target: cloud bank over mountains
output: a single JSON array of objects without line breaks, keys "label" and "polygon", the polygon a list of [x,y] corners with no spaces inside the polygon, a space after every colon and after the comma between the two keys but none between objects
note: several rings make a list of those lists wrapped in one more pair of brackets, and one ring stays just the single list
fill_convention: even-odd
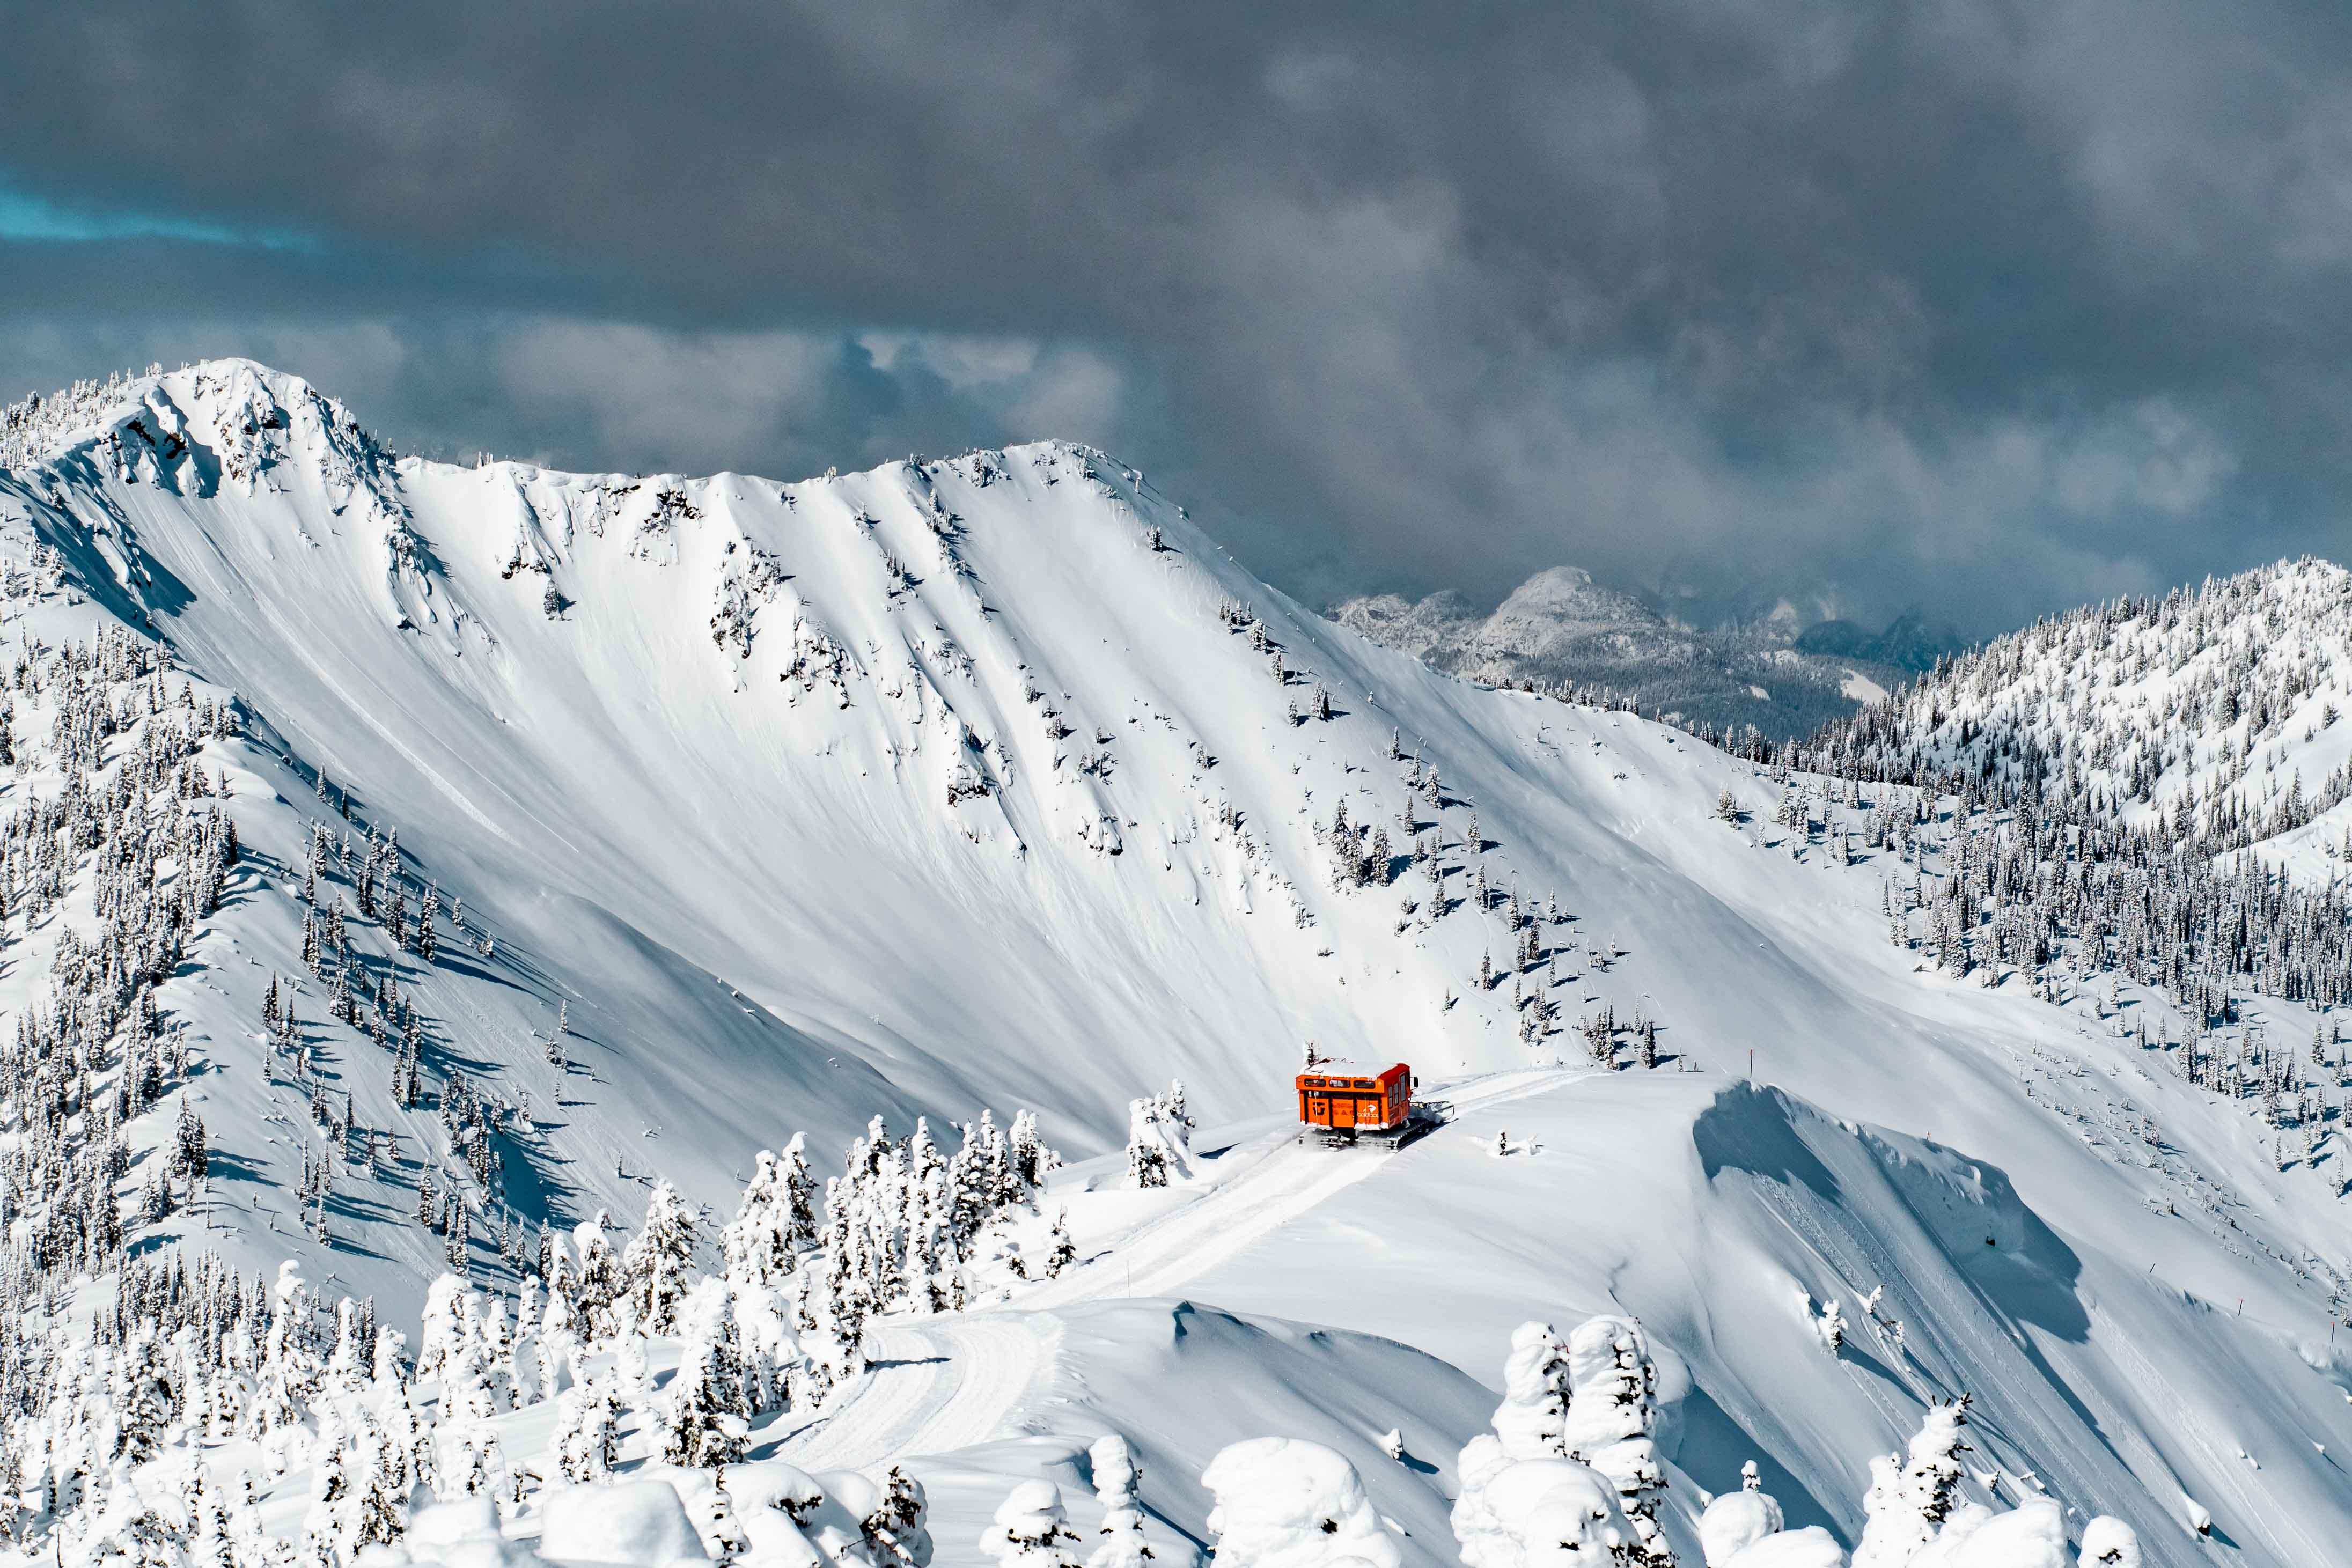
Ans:
[{"label": "cloud bank over mountains", "polygon": [[0,74],[16,114],[0,172],[0,353],[26,388],[135,361],[250,352],[344,389],[394,440],[446,454],[475,441],[556,462],[792,473],[1053,433],[1107,445],[1231,516],[1219,527],[1252,565],[1309,599],[1453,588],[1491,604],[1536,570],[1570,561],[1607,580],[1708,604],[1782,598],[1875,624],[1917,601],[1974,635],[2042,610],[2334,544],[2347,476],[2345,264],[2352,253],[2352,24],[2323,7],[1977,4],[1891,10],[1855,4],[1496,8],[1447,20],[1376,7],[1103,6],[1080,15],[922,6],[575,6],[561,16],[428,5],[373,16],[246,4],[194,29],[152,5],[58,8],[23,18]]}]

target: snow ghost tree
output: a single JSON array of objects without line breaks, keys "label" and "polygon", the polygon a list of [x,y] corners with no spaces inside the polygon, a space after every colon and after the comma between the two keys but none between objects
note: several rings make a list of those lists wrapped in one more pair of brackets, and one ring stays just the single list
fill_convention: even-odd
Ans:
[{"label": "snow ghost tree", "polygon": [[363,1427],[356,1446],[358,1487],[352,1500],[344,1532],[354,1547],[393,1544],[407,1529],[411,1479],[409,1460],[395,1440]]},{"label": "snow ghost tree", "polygon": [[2037,1496],[2027,1500],[2012,1511],[2000,1512],[1973,1502],[1956,1505],[1932,1542],[1910,1557],[1908,1568],[2071,1568],[2063,1511],[2056,1500]]},{"label": "snow ghost tree", "polygon": [[611,1219],[608,1212],[601,1209],[573,1229],[573,1246],[577,1260],[572,1303],[577,1331],[591,1343],[606,1340],[618,1332],[619,1319],[615,1308],[624,1292],[621,1267],[606,1233]]},{"label": "snow ghost tree", "polygon": [[1018,1111],[1006,1137],[1007,1175],[1017,1184],[1019,1196],[1024,1198],[1059,1166],[1059,1156],[1042,1142],[1033,1111]]},{"label": "snow ghost tree", "polygon": [[1145,1539],[1137,1493],[1142,1472],[1125,1437],[1110,1433],[1097,1440],[1088,1451],[1092,1478],[1103,1516],[1099,1542],[1087,1559],[1087,1568],[1140,1568],[1155,1555]]},{"label": "snow ghost tree", "polygon": [[934,1546],[928,1531],[928,1501],[923,1487],[894,1464],[886,1474],[877,1497],[864,1506],[860,1513],[860,1531],[870,1558],[881,1568],[929,1568]]},{"label": "snow ghost tree", "polygon": [[1778,1502],[1761,1490],[1753,1460],[1743,1466],[1743,1490],[1719,1495],[1707,1505],[1698,1523],[1706,1568],[1723,1568],[1745,1547],[1784,1530],[1784,1517]]},{"label": "snow ghost tree", "polygon": [[1076,1568],[1076,1561],[1065,1548],[1077,1538],[1066,1528],[1066,1517],[1058,1486],[1042,1479],[1019,1483],[996,1511],[992,1523],[979,1540],[980,1551],[1004,1568]]},{"label": "snow ghost tree", "polygon": [[2113,1517],[2101,1516],[2089,1521],[2082,1534],[2079,1561],[2082,1568],[2143,1568],[2143,1557],[2139,1539],[2130,1526]]},{"label": "snow ghost tree", "polygon": [[[772,1460],[730,1476],[730,1483],[742,1487],[740,1508],[753,1537],[752,1560],[810,1565],[831,1563],[845,1568],[930,1568],[935,1545],[928,1530],[928,1502],[923,1488],[895,1465],[878,1479],[859,1471],[828,1471],[821,1487],[814,1477]],[[782,1520],[797,1538],[773,1539]]]},{"label": "snow ghost tree", "polygon": [[1143,1097],[1129,1102],[1130,1126],[1127,1147],[1129,1177],[1138,1188],[1165,1187],[1169,1183],[1167,1151],[1158,1134],[1152,1114],[1153,1102]]},{"label": "snow ghost tree", "polygon": [[1655,1520],[1664,1479],[1653,1435],[1657,1428],[1656,1372],[1643,1332],[1633,1319],[1603,1314],[1586,1321],[1570,1337],[1570,1371],[1573,1390],[1566,1427],[1567,1452],[1609,1477],[1639,1538],[1640,1561],[1662,1568],[1675,1560]]},{"label": "snow ghost tree", "polygon": [[1580,1560],[1664,1568],[1675,1560],[1654,1515],[1665,1479],[1652,1436],[1657,1426],[1656,1375],[1641,1327],[1628,1318],[1605,1315],[1586,1321],[1564,1342],[1546,1323],[1528,1322],[1515,1332],[1505,1372],[1506,1397],[1495,1415],[1495,1432],[1474,1437],[1461,1454],[1453,1525],[1472,1568],[1515,1568],[1524,1561]]},{"label": "snow ghost tree", "polygon": [[1164,1186],[1171,1180],[1187,1180],[1195,1174],[1190,1146],[1191,1121],[1185,1108],[1184,1090],[1180,1079],[1166,1092],[1130,1101],[1128,1147],[1129,1174],[1139,1187]]},{"label": "snow ghost tree", "polygon": [[1480,1478],[1475,1489],[1466,1478],[1452,1518],[1463,1561],[1470,1568],[1550,1568],[1570,1563],[1614,1568],[1637,1562],[1636,1531],[1621,1510],[1613,1483],[1594,1469],[1565,1458],[1547,1457],[1505,1461]]},{"label": "snow ghost tree", "polygon": [[1853,1555],[1853,1568],[1907,1568],[1921,1549],[1932,1541],[1955,1505],[1962,1473],[1958,1455],[1967,1448],[1961,1435],[1969,1401],[1965,1393],[1952,1403],[1933,1405],[1927,1410],[1920,1432],[1912,1438],[1904,1455],[1881,1455],[1871,1459],[1873,1482],[1864,1500],[1866,1523]]},{"label": "snow ghost tree", "polygon": [[564,1480],[575,1485],[587,1485],[609,1477],[619,1459],[619,1410],[601,1383],[575,1384],[556,1400],[556,1427],[552,1444],[557,1469]]},{"label": "snow ghost tree", "polygon": [[1649,1357],[1646,1336],[1632,1319],[1602,1314],[1588,1320],[1575,1330],[1570,1341],[1570,1377],[1573,1391],[1566,1426],[1567,1451],[1588,1459],[1612,1443],[1650,1435],[1656,1418],[1654,1368]]},{"label": "snow ghost tree", "polygon": [[746,1186],[736,1215],[721,1233],[720,1247],[726,1278],[741,1285],[773,1286],[796,1267],[792,1199],[782,1166],[773,1152],[762,1149],[756,1155],[754,1174]]},{"label": "snow ghost tree", "polygon": [[719,1333],[703,1333],[686,1343],[680,1365],[667,1392],[659,1414],[663,1437],[662,1458],[666,1463],[690,1468],[709,1468],[741,1459],[747,1426],[740,1410],[740,1371],[733,1364],[729,1342]]},{"label": "snow ghost tree", "polygon": [[472,1338],[474,1316],[467,1308],[467,1283],[455,1274],[444,1272],[427,1289],[415,1375],[420,1380],[441,1378],[452,1362],[462,1358]]},{"label": "snow ghost tree", "polygon": [[1842,1303],[1836,1300],[1830,1300],[1825,1305],[1819,1318],[1813,1321],[1813,1325],[1825,1349],[1834,1354],[1843,1346],[1848,1327],[1842,1314]]},{"label": "snow ghost tree", "polygon": [[1571,1388],[1570,1347],[1548,1323],[1528,1321],[1514,1332],[1505,1370],[1505,1397],[1494,1414],[1494,1433],[1504,1457],[1513,1460],[1543,1457],[1563,1457],[1568,1453],[1567,1427]]},{"label": "snow ghost tree", "polygon": [[1373,1510],[1356,1471],[1344,1457],[1320,1445],[1296,1438],[1263,1437],[1230,1445],[1213,1458],[1201,1478],[1216,1500],[1207,1523],[1217,1538],[1214,1559],[1234,1568],[1334,1568],[1340,1563],[1361,1563],[1372,1568],[1401,1568],[1402,1554]]}]

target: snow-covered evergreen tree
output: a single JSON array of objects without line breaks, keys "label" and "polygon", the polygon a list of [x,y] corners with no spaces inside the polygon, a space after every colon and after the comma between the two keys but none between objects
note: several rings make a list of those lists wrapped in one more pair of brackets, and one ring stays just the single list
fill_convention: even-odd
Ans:
[{"label": "snow-covered evergreen tree", "polygon": [[1155,1556],[1143,1532],[1143,1517],[1137,1496],[1142,1471],[1125,1438],[1118,1434],[1106,1434],[1089,1448],[1089,1462],[1097,1501],[1104,1516],[1097,1542],[1087,1561],[1087,1568],[1140,1568]]},{"label": "snow-covered evergreen tree", "polygon": [[1873,1482],[1864,1500],[1865,1525],[1853,1554],[1853,1568],[1906,1568],[1922,1547],[1931,1542],[1958,1500],[1963,1475],[1958,1455],[1968,1448],[1962,1436],[1969,1397],[1964,1394],[1952,1402],[1929,1406],[1920,1429],[1901,1454],[1874,1457],[1870,1462]]},{"label": "snow-covered evergreen tree", "polygon": [[1360,1563],[1369,1568],[1401,1568],[1402,1554],[1375,1511],[1352,1465],[1333,1449],[1306,1440],[1276,1437],[1245,1440],[1223,1448],[1204,1469],[1201,1481],[1216,1500],[1206,1522],[1216,1539],[1215,1556],[1219,1562],[1277,1568],[1336,1568]]},{"label": "snow-covered evergreen tree", "polygon": [[1644,1333],[1634,1320],[1604,1314],[1585,1321],[1570,1337],[1570,1358],[1573,1392],[1564,1434],[1569,1453],[1610,1479],[1638,1539],[1639,1561],[1654,1568],[1669,1568],[1675,1558],[1655,1518],[1664,1477],[1652,1434],[1657,1426],[1656,1374]]},{"label": "snow-covered evergreen tree", "polygon": [[1138,1188],[1165,1187],[1169,1178],[1167,1148],[1157,1126],[1158,1103],[1147,1097],[1129,1101],[1129,1129],[1127,1148],[1129,1178]]},{"label": "snow-covered evergreen tree", "polygon": [[624,1276],[619,1258],[614,1253],[607,1235],[610,1215],[602,1208],[573,1230],[573,1248],[577,1257],[572,1305],[578,1330],[592,1343],[606,1340],[619,1332],[620,1321],[616,1307],[624,1294]]},{"label": "snow-covered evergreen tree", "polygon": [[930,1568],[934,1543],[928,1531],[928,1500],[922,1485],[893,1464],[885,1474],[879,1496],[860,1518],[860,1531],[866,1556],[878,1568]]},{"label": "snow-covered evergreen tree", "polygon": [[608,1389],[599,1382],[575,1384],[558,1397],[556,1404],[556,1426],[551,1446],[557,1471],[566,1482],[576,1485],[590,1485],[610,1475],[619,1461],[619,1409]]},{"label": "snow-covered evergreen tree", "polygon": [[474,1316],[467,1307],[468,1288],[463,1279],[446,1271],[436,1277],[427,1290],[414,1376],[425,1381],[441,1378],[453,1362],[467,1354],[474,1334]]},{"label": "snow-covered evergreen tree", "polygon": [[679,1367],[659,1407],[660,1451],[665,1462],[692,1468],[709,1468],[739,1461],[743,1455],[746,1423],[735,1406],[740,1399],[740,1374],[730,1364],[724,1340],[714,1334],[688,1341]]},{"label": "snow-covered evergreen tree", "polygon": [[667,1180],[656,1181],[643,1225],[632,1238],[621,1259],[620,1268],[640,1331],[656,1335],[671,1333],[676,1325],[677,1309],[687,1291],[697,1239],[693,1212]]},{"label": "snow-covered evergreen tree", "polygon": [[763,1287],[775,1283],[795,1268],[795,1226],[783,1168],[775,1153],[762,1149],[755,1155],[753,1175],[745,1186],[737,1213],[721,1233],[720,1249],[727,1278],[740,1283]]},{"label": "snow-covered evergreen tree", "polygon": [[1505,1396],[1495,1413],[1492,1427],[1504,1457],[1512,1460],[1568,1454],[1567,1427],[1571,1386],[1570,1346],[1547,1323],[1528,1321],[1514,1331],[1504,1373]]},{"label": "snow-covered evergreen tree", "polygon": [[1743,1464],[1741,1490],[1718,1495],[1707,1504],[1699,1521],[1698,1529],[1706,1568],[1720,1568],[1750,1544],[1785,1530],[1784,1513],[1776,1500],[1763,1491],[1753,1459]]},{"label": "snow-covered evergreen tree", "polygon": [[1077,1568],[1077,1561],[1066,1548],[1077,1539],[1066,1527],[1066,1517],[1059,1488],[1051,1481],[1039,1479],[1018,1483],[995,1511],[991,1526],[981,1535],[978,1544],[982,1553],[1004,1568]]},{"label": "snow-covered evergreen tree", "polygon": [[2080,1568],[2143,1568],[2144,1557],[2137,1533],[2125,1521],[2106,1515],[2091,1519],[2083,1529],[2079,1558]]}]

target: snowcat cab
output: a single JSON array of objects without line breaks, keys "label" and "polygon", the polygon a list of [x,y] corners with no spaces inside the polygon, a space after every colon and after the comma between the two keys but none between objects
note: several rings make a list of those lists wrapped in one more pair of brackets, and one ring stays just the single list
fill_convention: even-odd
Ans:
[{"label": "snowcat cab", "polygon": [[1428,1124],[1413,1103],[1412,1091],[1417,1084],[1407,1064],[1400,1062],[1377,1071],[1343,1060],[1318,1060],[1297,1077],[1297,1114],[1305,1128],[1318,1129],[1327,1144],[1351,1144],[1363,1136],[1396,1147]]}]

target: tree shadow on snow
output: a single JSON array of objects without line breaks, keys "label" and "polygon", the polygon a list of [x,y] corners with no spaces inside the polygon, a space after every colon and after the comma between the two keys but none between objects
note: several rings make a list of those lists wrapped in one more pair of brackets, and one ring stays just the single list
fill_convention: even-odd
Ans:
[{"label": "tree shadow on snow", "polygon": [[212,1183],[226,1181],[251,1183],[274,1186],[275,1183],[259,1165],[242,1156],[217,1147],[207,1150],[206,1181]]}]

